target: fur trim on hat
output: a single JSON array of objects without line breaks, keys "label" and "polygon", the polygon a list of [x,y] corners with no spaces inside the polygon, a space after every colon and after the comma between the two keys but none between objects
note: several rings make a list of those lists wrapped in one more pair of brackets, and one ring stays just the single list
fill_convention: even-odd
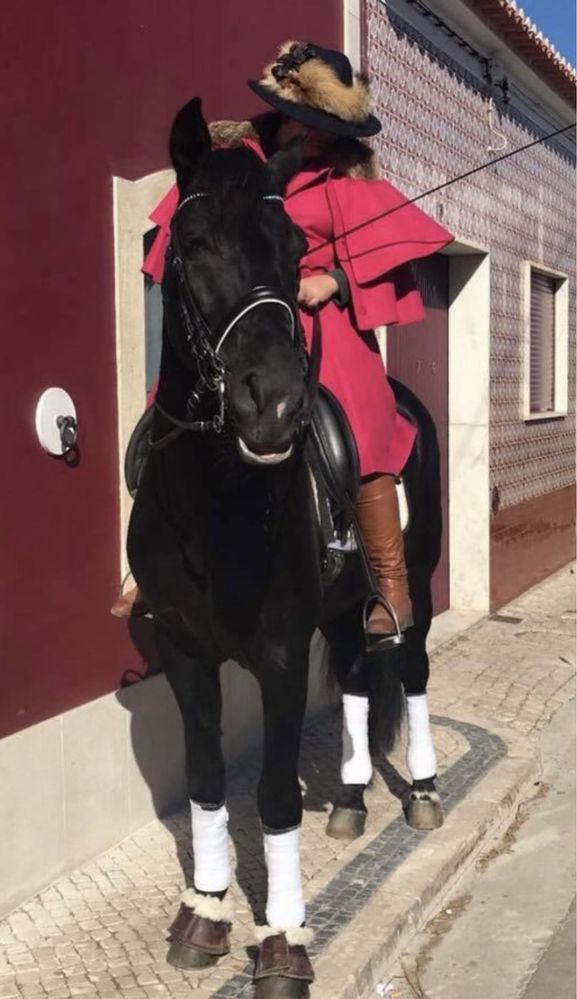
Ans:
[{"label": "fur trim on hat", "polygon": [[232,922],[234,911],[232,904],[227,898],[221,899],[211,896],[200,894],[192,889],[186,889],[181,897],[181,902],[193,911],[199,916],[214,922]]},{"label": "fur trim on hat", "polygon": [[[354,73],[351,87],[342,83],[331,67],[321,59],[313,57],[289,70],[280,80],[272,72],[278,61],[269,64],[265,69],[261,84],[283,99],[332,114],[348,122],[364,122],[370,112],[370,100],[367,77],[361,74]],[[276,60],[288,54],[296,42],[288,41],[280,47]]]},{"label": "fur trim on hat", "polygon": [[255,936],[256,940],[259,944],[269,937],[277,935],[282,933],[286,936],[287,942],[290,946],[307,946],[311,944],[314,938],[314,931],[309,927],[288,927],[288,928],[264,926],[255,927]]},{"label": "fur trim on hat", "polygon": [[209,123],[209,131],[213,145],[220,146],[236,147],[240,145],[244,139],[251,139],[258,142],[259,136],[255,127],[252,121],[248,120],[234,121],[236,120],[220,120]]},{"label": "fur trim on hat", "polygon": [[[377,179],[379,174],[377,155],[366,142],[356,138],[337,138],[327,149],[323,156],[327,164],[335,168],[340,174],[361,179]],[[213,143],[217,145],[236,146],[240,145],[243,139],[252,139],[261,143],[266,150],[271,134],[274,134],[280,123],[280,116],[275,112],[269,112],[246,121],[217,121],[210,124],[209,129]]]}]

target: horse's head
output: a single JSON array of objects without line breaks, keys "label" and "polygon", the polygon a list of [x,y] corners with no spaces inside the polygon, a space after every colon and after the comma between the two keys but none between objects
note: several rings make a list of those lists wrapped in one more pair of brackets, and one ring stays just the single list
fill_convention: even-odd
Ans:
[{"label": "horse's head", "polygon": [[[224,391],[226,420],[236,437],[241,458],[253,464],[275,464],[289,456],[293,441],[308,415],[310,401],[296,307],[299,258],[306,247],[304,236],[285,213],[282,197],[286,183],[299,166],[302,157],[298,147],[280,151],[265,164],[250,148],[212,149],[210,135],[202,114],[200,100],[194,99],[179,112],[171,130],[170,151],[177,178],[180,201],[172,222],[172,248],[183,264],[177,294],[192,316],[196,336],[202,331],[223,367],[219,390]],[[194,338],[181,321],[179,332],[194,369]]]}]

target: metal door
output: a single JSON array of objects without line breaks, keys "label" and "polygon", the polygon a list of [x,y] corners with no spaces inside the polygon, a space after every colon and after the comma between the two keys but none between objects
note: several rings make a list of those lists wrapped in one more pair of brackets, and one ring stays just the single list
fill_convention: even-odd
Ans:
[{"label": "metal door", "polygon": [[443,534],[441,557],[433,578],[433,609],[435,615],[449,608],[449,535],[448,510],[448,257],[438,254],[414,264],[415,277],[427,314],[421,322],[402,327],[390,327],[387,333],[387,372],[415,393],[431,413],[436,425],[440,449]]}]

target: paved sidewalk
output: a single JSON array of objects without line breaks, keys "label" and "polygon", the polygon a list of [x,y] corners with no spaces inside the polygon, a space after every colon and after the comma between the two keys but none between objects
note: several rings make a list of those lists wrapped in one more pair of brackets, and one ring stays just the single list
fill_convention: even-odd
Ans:
[{"label": "paved sidewalk", "polygon": [[[309,921],[316,931],[314,999],[361,999],[375,995],[393,961],[488,840],[511,820],[518,801],[538,778],[537,734],[558,708],[574,696],[574,574],[567,568],[511,604],[493,619],[485,620],[434,652],[429,692],[439,759],[439,788],[447,811],[444,827],[430,834],[418,833],[405,827],[398,799],[407,785],[403,746],[379,767],[368,796],[369,816],[366,835],[349,845],[325,837],[326,815],[338,778],[340,720],[332,713],[316,718],[304,734],[302,775],[305,810],[302,857]],[[235,913],[233,952],[215,968],[201,973],[182,973],[166,965],[166,928],[176,911],[179,895],[192,873],[189,818],[186,811],[151,824],[22,905],[0,925],[0,999],[34,996],[64,999],[74,996],[135,999],[195,995],[220,999],[251,996],[252,925],[263,917],[265,877],[254,791],[260,765],[256,758],[231,777],[229,807],[238,881],[232,891]],[[43,834],[39,820],[38,849]]]}]

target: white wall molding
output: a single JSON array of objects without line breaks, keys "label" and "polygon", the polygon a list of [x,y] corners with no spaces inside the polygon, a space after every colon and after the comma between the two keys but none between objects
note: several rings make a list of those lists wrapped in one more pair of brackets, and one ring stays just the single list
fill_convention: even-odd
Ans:
[{"label": "white wall molding", "polygon": [[354,69],[358,71],[361,69],[361,57],[362,53],[361,38],[361,0],[342,0],[343,12],[343,45],[345,54],[348,56]]},{"label": "white wall molding", "polygon": [[121,547],[119,565],[120,578],[127,572],[125,549],[126,530],[132,503],[124,483],[124,457],[129,438],[145,407],[145,320],[143,276],[141,270],[143,259],[143,236],[154,227],[147,217],[174,182],[174,173],[170,170],[163,170],[135,181],[113,176],[116,337],[118,424],[121,535]]},{"label": "white wall molding", "polygon": [[488,612],[490,607],[490,514],[489,491],[489,369],[490,347],[490,258],[487,251],[457,238],[449,253],[449,461],[449,539],[450,607],[455,610]]}]

